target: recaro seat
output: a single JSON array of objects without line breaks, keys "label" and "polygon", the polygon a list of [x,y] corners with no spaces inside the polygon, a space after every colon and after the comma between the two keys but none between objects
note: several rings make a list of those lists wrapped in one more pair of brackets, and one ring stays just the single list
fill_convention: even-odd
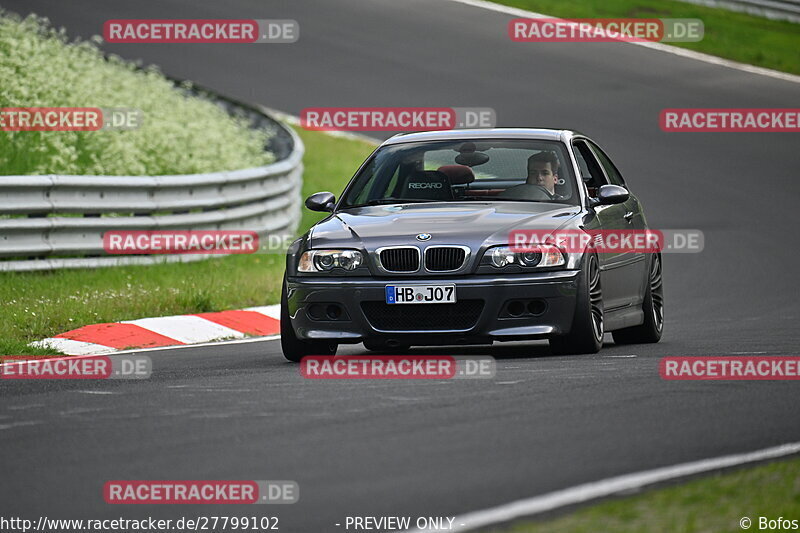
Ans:
[{"label": "recaro seat", "polygon": [[415,171],[407,180],[403,194],[404,198],[415,199],[413,198],[436,200],[444,201],[453,199],[453,193],[447,175],[437,170]]}]

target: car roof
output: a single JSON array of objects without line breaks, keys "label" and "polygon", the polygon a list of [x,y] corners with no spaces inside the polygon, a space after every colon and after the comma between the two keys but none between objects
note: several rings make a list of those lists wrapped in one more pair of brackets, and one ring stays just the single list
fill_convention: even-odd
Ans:
[{"label": "car roof", "polygon": [[582,134],[574,130],[562,129],[532,128],[495,128],[491,129],[465,129],[430,131],[398,134],[385,141],[382,145],[390,145],[413,142],[428,141],[498,139],[526,139],[559,141],[568,142],[572,137]]}]

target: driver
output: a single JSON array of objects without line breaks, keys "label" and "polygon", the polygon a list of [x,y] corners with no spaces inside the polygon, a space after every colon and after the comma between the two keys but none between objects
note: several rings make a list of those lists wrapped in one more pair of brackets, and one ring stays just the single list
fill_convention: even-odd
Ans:
[{"label": "driver", "polygon": [[551,151],[542,151],[528,158],[527,165],[528,176],[525,183],[507,189],[497,196],[502,197],[536,200],[559,200],[565,198],[555,193],[555,185],[559,182],[558,171],[560,163],[556,154]]}]

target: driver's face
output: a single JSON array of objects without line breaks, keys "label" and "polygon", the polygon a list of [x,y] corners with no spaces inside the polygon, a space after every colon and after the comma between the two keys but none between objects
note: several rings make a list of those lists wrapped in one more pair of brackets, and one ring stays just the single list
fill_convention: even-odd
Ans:
[{"label": "driver's face", "polygon": [[555,186],[558,179],[557,175],[552,170],[550,162],[542,162],[534,161],[528,165],[528,174],[527,183],[530,184],[540,185],[546,188],[550,194],[555,194]]}]

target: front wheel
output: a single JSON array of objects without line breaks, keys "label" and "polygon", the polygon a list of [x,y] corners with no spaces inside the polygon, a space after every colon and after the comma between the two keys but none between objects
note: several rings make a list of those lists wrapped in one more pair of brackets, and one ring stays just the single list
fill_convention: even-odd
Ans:
[{"label": "front wheel", "polygon": [[549,342],[551,350],[554,354],[565,355],[597,353],[602,346],[604,331],[604,313],[599,264],[596,254],[587,254],[578,283],[575,313],[570,331],[567,335],[551,338]]},{"label": "front wheel", "polygon": [[281,346],[284,357],[288,360],[294,362],[300,362],[303,357],[312,355],[325,356],[334,356],[338,347],[336,343],[322,340],[308,341],[298,339],[291,323],[288,308],[288,298],[285,277],[281,297],[281,305],[280,320]]},{"label": "front wheel", "polygon": [[626,328],[611,333],[616,344],[639,344],[659,342],[663,332],[664,316],[664,305],[661,256],[654,253],[649,272],[648,282],[643,303],[644,321],[642,325]]}]

